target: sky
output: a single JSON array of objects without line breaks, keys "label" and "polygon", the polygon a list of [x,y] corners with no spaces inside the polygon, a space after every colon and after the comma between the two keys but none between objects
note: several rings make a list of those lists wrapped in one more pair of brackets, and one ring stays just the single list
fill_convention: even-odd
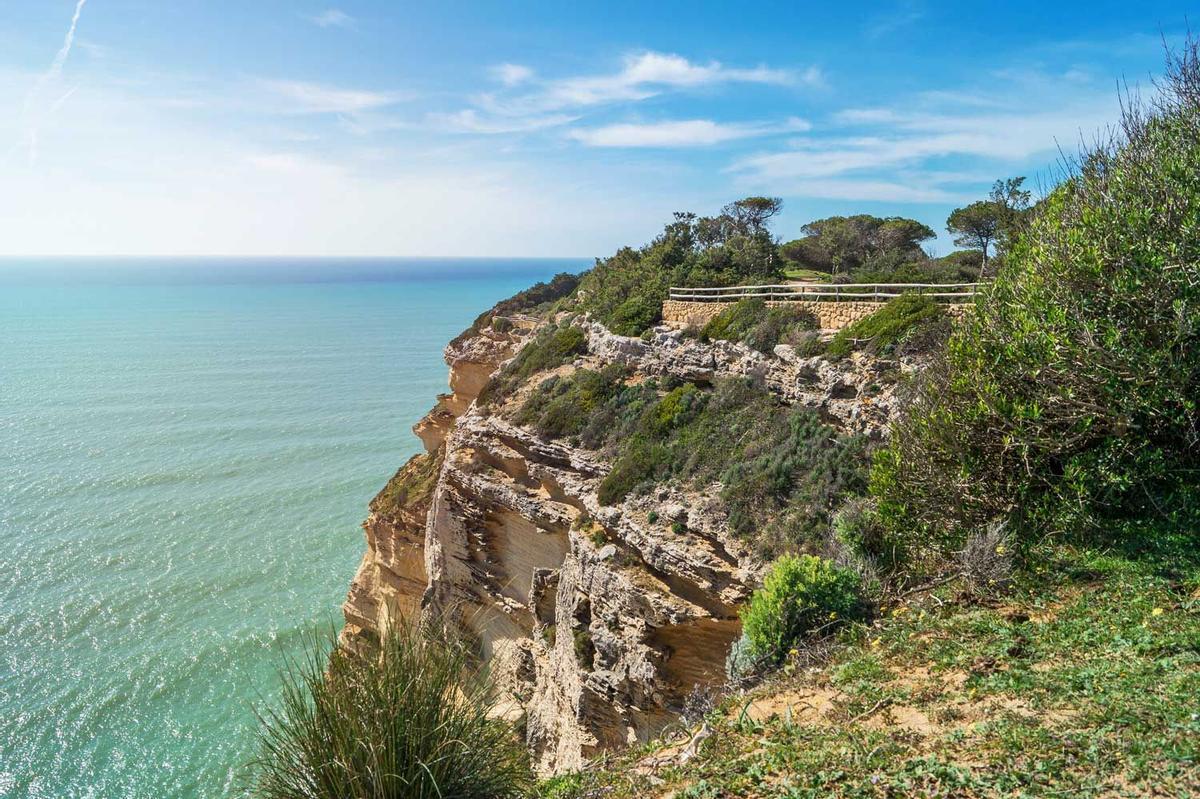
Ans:
[{"label": "sky", "polygon": [[711,214],[731,200],[757,193],[785,200],[774,230],[787,241],[809,221],[838,213],[912,216],[939,231],[934,254],[954,249],[944,223],[949,210],[983,196],[996,178],[1025,174],[1036,193],[1054,184],[1063,160],[1115,122],[1124,90],[1150,94],[1165,48],[1187,35],[1187,3],[1169,2],[830,2],[399,2],[395,0],[3,0],[0,17],[0,255],[602,256],[650,240],[677,210]]}]

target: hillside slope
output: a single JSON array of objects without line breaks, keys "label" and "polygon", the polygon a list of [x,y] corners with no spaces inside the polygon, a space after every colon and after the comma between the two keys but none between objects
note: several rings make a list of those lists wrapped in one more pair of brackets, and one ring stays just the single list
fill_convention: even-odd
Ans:
[{"label": "hillside slope", "polygon": [[[398,616],[419,611],[450,619],[479,649],[509,700],[509,708],[543,773],[577,769],[595,753],[643,743],[674,723],[694,688],[724,683],[726,654],[742,632],[738,612],[761,577],[764,562],[751,540],[730,530],[730,506],[719,480],[658,475],[615,500],[601,492],[619,454],[621,442],[602,443],[604,429],[584,443],[579,428],[601,411],[588,405],[568,409],[553,431],[543,414],[542,384],[562,387],[575,379],[609,380],[607,391],[627,394],[653,410],[680,385],[707,399],[718,385],[741,386],[733,417],[749,408],[785,423],[793,407],[813,414],[808,429],[832,441],[842,434],[879,438],[899,407],[897,379],[917,368],[915,360],[854,356],[838,361],[801,357],[787,344],[768,354],[728,341],[703,342],[664,328],[641,338],[618,336],[584,316],[533,317],[495,314],[446,348],[451,390],[415,428],[428,451],[408,462],[374,501],[365,528],[369,547],[345,602],[345,645],[370,645]],[[751,447],[760,428],[748,424],[738,440]]]},{"label": "hillside slope", "polygon": [[1046,560],[1023,575],[1002,601],[973,602],[951,583],[883,609],[882,618],[852,628],[822,651],[797,653],[783,673],[752,692],[730,696],[700,722],[659,743],[542,786],[545,797],[804,797],[1195,796],[1200,794],[1200,555],[1184,540],[1154,552],[1066,548],[1043,552]]}]

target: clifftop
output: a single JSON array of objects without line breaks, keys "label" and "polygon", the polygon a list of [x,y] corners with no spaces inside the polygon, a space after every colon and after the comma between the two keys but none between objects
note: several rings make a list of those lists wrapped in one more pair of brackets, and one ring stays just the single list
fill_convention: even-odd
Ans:
[{"label": "clifftop", "polygon": [[[709,396],[723,384],[736,383],[780,418],[806,408],[824,437],[878,440],[898,410],[900,381],[920,365],[917,358],[886,359],[857,353],[843,360],[801,356],[785,343],[766,354],[730,340],[701,341],[665,327],[638,338],[614,335],[598,322],[566,313],[535,316],[488,314],[446,348],[450,390],[414,428],[427,450],[405,464],[375,499],[365,526],[368,548],[346,600],[343,642],[353,647],[374,641],[400,615],[434,611],[453,620],[478,647],[511,701],[508,706],[544,773],[575,769],[596,752],[648,741],[677,719],[691,693],[725,682],[725,657],[742,630],[737,611],[760,580],[764,564],[752,536],[736,534],[730,524],[731,501],[718,469],[652,474],[617,500],[601,501],[602,486],[622,457],[622,443],[580,432],[601,409],[595,402],[567,408],[569,433],[556,434],[539,415],[553,399],[546,391],[587,375],[614,374],[614,390],[638,392],[637,401],[654,405],[680,385]],[[548,358],[530,348],[550,349],[553,335],[574,341],[569,352]],[[738,446],[751,446],[757,429],[747,427]]]}]

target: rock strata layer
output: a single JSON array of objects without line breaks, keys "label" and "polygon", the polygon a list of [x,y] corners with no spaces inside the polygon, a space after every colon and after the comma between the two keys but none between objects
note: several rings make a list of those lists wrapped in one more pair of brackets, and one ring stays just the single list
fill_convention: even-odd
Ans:
[{"label": "rock strata layer", "polygon": [[[488,327],[446,348],[451,390],[414,429],[427,450],[408,462],[373,502],[364,526],[368,547],[345,602],[344,646],[370,646],[400,616],[423,612],[452,622],[477,643],[510,700],[504,706],[524,730],[536,763],[544,773],[575,769],[596,752],[646,741],[674,720],[691,690],[723,681],[726,652],[741,633],[737,612],[761,577],[762,566],[744,543],[731,536],[717,488],[697,492],[671,484],[612,506],[601,506],[596,491],[611,466],[599,454],[541,438],[476,400],[490,376],[532,338],[536,328],[524,319],[503,334]],[[579,319],[589,349],[580,364],[623,363],[637,376],[671,376],[704,384],[731,375],[751,378],[789,402],[811,406],[842,430],[878,436],[898,407],[896,378],[916,366],[855,357],[837,363],[798,356],[784,345],[769,356],[729,342],[701,343],[665,326],[644,339],[613,335],[600,324]]]}]

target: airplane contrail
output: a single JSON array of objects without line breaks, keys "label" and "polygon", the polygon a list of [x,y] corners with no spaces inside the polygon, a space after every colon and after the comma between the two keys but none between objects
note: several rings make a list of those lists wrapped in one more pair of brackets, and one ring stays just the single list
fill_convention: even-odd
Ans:
[{"label": "airplane contrail", "polygon": [[[45,87],[53,80],[61,76],[63,69],[71,51],[81,14],[88,0],[78,0],[64,41],[47,71],[42,74],[27,95],[21,119],[27,121],[34,103],[40,98]],[[31,166],[35,165],[37,156],[38,125],[36,120],[28,124],[27,136],[29,149],[29,161]],[[73,88],[49,109],[48,114],[53,114],[72,93]],[[11,149],[5,159],[12,153]]]}]

